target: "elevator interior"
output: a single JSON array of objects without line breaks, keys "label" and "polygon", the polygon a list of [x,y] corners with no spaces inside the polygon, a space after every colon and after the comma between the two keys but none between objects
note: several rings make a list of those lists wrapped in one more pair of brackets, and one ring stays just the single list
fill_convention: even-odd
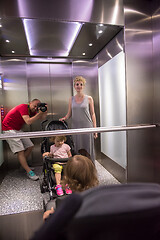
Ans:
[{"label": "elevator interior", "polygon": [[[68,20],[63,19],[61,15],[57,16],[47,17],[50,12],[41,14],[41,8],[36,10],[37,17],[31,14],[30,9],[34,9],[36,5],[30,2],[25,7],[25,12],[20,2],[14,6],[18,9],[18,13],[13,10],[9,13],[4,2],[1,14],[1,42],[0,46],[1,62],[1,79],[2,83],[1,94],[1,104],[4,106],[5,114],[13,107],[23,102],[28,102],[34,98],[38,98],[43,102],[47,102],[49,109],[49,113],[48,120],[54,119],[56,120],[63,116],[67,111],[69,97],[74,94],[72,82],[73,78],[77,75],[83,75],[87,78],[86,94],[91,95],[95,103],[95,110],[97,118],[97,126],[102,126],[100,122],[100,115],[99,98],[101,94],[98,89],[99,82],[98,77],[98,69],[108,61],[119,53],[124,51],[123,17],[122,2],[119,2],[115,19],[114,16],[117,6],[114,2],[105,4],[105,10],[110,14],[105,21],[100,21],[97,15],[92,16],[97,6],[101,11],[102,6],[95,3],[91,6],[88,2],[88,8],[82,17],[86,16],[86,20],[82,21],[81,17],[73,15],[67,18]],[[33,152],[31,161],[33,165],[39,165],[41,162],[41,154],[39,150],[42,139],[34,139],[35,148]],[[8,166],[12,167],[16,165],[17,161],[9,150],[7,145],[4,142],[4,156]],[[125,164],[117,164],[115,161],[114,167],[119,167],[119,176],[120,180],[125,181]],[[26,126],[25,130],[34,131],[41,130],[40,122],[33,124],[30,128]],[[95,143],[97,157],[101,155],[101,136]],[[74,3],[72,9],[77,8]],[[64,14],[64,7],[60,11]],[[108,12],[112,9],[112,14]],[[114,163],[114,158],[110,161]],[[92,20],[89,21],[89,15]],[[70,128],[70,121],[68,121],[69,126]],[[117,72],[116,67],[114,72]],[[55,4],[59,7],[59,4]]]},{"label": "elevator interior", "polygon": [[[89,1],[86,6],[86,1],[82,0],[80,5],[76,1],[70,0],[68,4],[65,0],[53,1],[48,0],[44,7],[43,1],[8,1],[0,2],[0,20],[1,24],[0,31],[0,51],[1,55],[0,70],[1,76],[0,101],[5,107],[6,112],[14,106],[22,102],[28,102],[32,97],[41,96],[43,101],[48,102],[51,114],[58,113],[50,118],[57,118],[67,111],[68,97],[73,94],[73,89],[72,80],[76,74],[84,74],[88,81],[87,84],[86,93],[92,95],[95,102],[95,108],[97,119],[97,126],[100,126],[101,117],[100,114],[99,94],[98,90],[99,78],[99,70],[108,61],[122,51],[125,53],[126,103],[126,124],[128,125],[158,122],[159,116],[158,108],[159,70],[157,63],[158,53],[158,35],[159,31],[158,24],[159,20],[158,15],[159,4],[155,1],[145,1],[138,4],[138,2],[131,3],[127,1]],[[158,161],[159,152],[158,147],[158,135],[154,130],[140,131],[128,132],[126,145],[127,151],[127,181],[159,181],[159,175],[156,167],[158,163],[154,163],[153,158]],[[70,44],[72,48],[69,53],[66,44],[69,40],[66,33],[66,30],[73,32],[74,27],[78,35],[75,42]],[[5,155],[5,161],[11,163],[11,155],[4,143],[4,153],[1,157],[1,164]],[[102,31],[106,34],[108,27],[111,34],[109,38],[105,36],[108,42],[104,42]],[[100,137],[96,144],[99,154],[101,145]],[[40,124],[35,124],[31,130],[40,130]],[[38,154],[38,150],[40,141],[35,139],[37,150],[34,154]],[[107,167],[115,165],[113,159],[107,163]],[[89,47],[90,40],[94,40],[94,44]],[[52,26],[57,30],[55,34]],[[149,25],[144,25],[146,21]],[[61,96],[57,93],[61,91]],[[143,34],[142,28],[146,34]],[[40,75],[37,73],[41,70]],[[152,34],[152,30],[156,30]],[[124,172],[122,167],[123,177]]]},{"label": "elevator interior", "polygon": [[[99,92],[94,89],[98,89],[99,79],[98,74],[103,74],[97,70],[101,67],[114,56],[117,56],[123,50],[125,54],[126,94],[126,121],[127,125],[158,123],[160,118],[159,95],[159,77],[160,73],[159,60],[160,53],[159,46],[160,41],[159,34],[160,31],[159,26],[160,6],[159,1],[155,0],[132,1],[128,0],[120,1],[115,0],[111,1],[102,0],[98,1],[95,0],[91,1],[81,0],[79,5],[75,0],[44,1],[38,0],[32,1],[13,1],[8,0],[0,2],[0,47],[1,51],[0,68],[1,77],[0,92],[0,103],[4,105],[6,111],[18,104],[22,102],[27,102],[34,97],[42,97],[41,100],[49,103],[50,113],[59,113],[56,115],[50,115],[50,119],[57,118],[67,111],[68,97],[73,94],[72,78],[76,75],[85,74],[87,81],[86,93],[92,95],[95,102],[95,108],[97,119],[97,125],[100,126],[101,117],[100,112]],[[152,130],[134,131],[127,133],[127,176],[124,168],[115,163],[114,159],[105,159],[103,162],[107,168],[114,169],[114,173],[119,179],[123,180],[127,178],[127,181],[143,181],[160,182],[159,165],[160,153],[159,142],[159,129]],[[51,29],[52,23],[55,27],[56,23],[63,28],[64,24],[69,31],[69,25],[75,26],[75,23],[83,23],[80,29],[86,33],[87,39],[83,36],[77,44],[73,51],[70,51],[71,56],[64,56],[67,49],[65,45],[65,41],[60,41],[56,38],[53,38],[53,29]],[[103,44],[94,52],[92,47],[87,46],[89,52],[84,48],[80,50],[79,46],[83,43],[90,43],[91,30],[96,29],[97,23],[99,28],[101,24],[112,27],[115,26],[118,31],[115,38],[111,38],[107,45]],[[14,167],[17,163],[17,161],[10,152],[6,144],[3,145],[4,153],[1,157],[2,164],[4,155],[5,161],[1,166],[1,169],[5,162],[8,167]],[[39,149],[40,139],[34,139],[36,147],[33,153],[32,160],[35,165],[39,165],[40,157]],[[35,38],[29,47],[27,40],[27,33],[24,32],[24,25],[27,25],[31,35]],[[100,152],[101,142],[99,137],[96,146],[98,155]],[[38,123],[30,129],[25,129],[35,131],[40,129],[40,123]],[[18,47],[7,41],[9,36],[17,43]],[[64,30],[62,36],[62,40],[68,38]],[[52,37],[52,41],[48,41],[47,34]],[[53,42],[56,47],[53,55]],[[41,36],[38,41],[37,36]],[[35,25],[36,30],[32,29]],[[61,95],[57,94],[61,91]],[[33,26],[31,23],[33,19]]]}]

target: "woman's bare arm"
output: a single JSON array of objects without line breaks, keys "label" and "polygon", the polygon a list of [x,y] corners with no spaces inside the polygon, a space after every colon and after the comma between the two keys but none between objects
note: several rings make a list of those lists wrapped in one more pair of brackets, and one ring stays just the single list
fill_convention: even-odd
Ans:
[{"label": "woman's bare arm", "polygon": [[68,111],[65,117],[59,119],[59,121],[65,121],[71,117],[72,113],[72,96],[69,100],[68,109]]},{"label": "woman's bare arm", "polygon": [[[88,96],[89,104],[90,113],[93,124],[93,127],[96,127],[96,117],[94,107],[94,102],[92,97],[90,96]],[[94,133],[94,137],[97,138],[98,137],[97,133]]]}]

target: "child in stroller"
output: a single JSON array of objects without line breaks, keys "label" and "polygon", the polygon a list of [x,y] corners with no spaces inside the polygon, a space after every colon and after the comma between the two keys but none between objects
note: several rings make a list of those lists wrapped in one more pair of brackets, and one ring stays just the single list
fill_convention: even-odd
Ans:
[{"label": "child in stroller", "polygon": [[[48,156],[48,157],[59,158],[68,158],[72,157],[71,151],[71,147],[68,144],[64,143],[66,141],[66,137],[64,136],[54,136],[56,137],[52,137],[51,140],[52,142],[53,140],[54,144],[50,146],[50,152],[47,152],[43,153],[43,157]],[[52,165],[54,171],[56,183],[56,187],[55,187],[57,195],[60,196],[64,195],[62,188],[61,181],[61,175],[64,163],[60,162],[57,162]],[[66,184],[65,189],[66,194],[71,194],[72,192],[70,188],[69,188]]]},{"label": "child in stroller", "polygon": [[[67,150],[68,154],[64,155],[68,158],[55,158],[55,154],[53,159],[49,156],[51,145],[53,145],[53,141],[54,143],[52,136],[51,138],[45,137],[41,145],[41,151],[43,158],[43,179],[40,179],[40,185],[41,193],[49,192],[50,200],[54,200],[57,196],[62,196],[63,192],[55,189],[56,185],[60,185],[58,180],[57,183],[55,178],[57,176],[61,177],[63,173],[64,165],[63,163],[67,163],[69,157],[74,155],[74,144],[72,138],[72,136],[68,135],[67,134],[66,138],[63,138],[62,143],[64,139],[65,143],[62,145],[66,144],[70,146],[70,149]],[[46,124],[46,120],[41,123],[42,129],[43,130],[49,131],[56,130],[64,130],[68,128],[67,123],[56,120],[53,120],[49,122],[45,127],[44,124],[45,122]],[[55,175],[55,173],[53,165],[58,168],[58,170],[60,174],[57,173],[55,177]],[[66,185],[65,193],[70,194],[71,192]],[[43,202],[44,208],[45,210],[46,202],[47,201],[44,197]],[[62,163],[63,164],[61,165],[58,163]],[[61,192],[60,194],[58,193]]]}]

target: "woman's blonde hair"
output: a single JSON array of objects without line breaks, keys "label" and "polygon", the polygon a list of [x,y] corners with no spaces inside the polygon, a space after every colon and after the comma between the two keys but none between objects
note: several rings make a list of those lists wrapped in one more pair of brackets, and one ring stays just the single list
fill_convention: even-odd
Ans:
[{"label": "woman's blonde hair", "polygon": [[51,142],[55,142],[55,138],[56,139],[59,141],[64,141],[64,142],[67,140],[66,136],[52,136],[54,137],[50,137],[49,140]]},{"label": "woman's blonde hair", "polygon": [[74,84],[76,84],[76,82],[81,81],[83,84],[84,86],[86,83],[86,79],[84,77],[80,76],[76,76],[74,80]]},{"label": "woman's blonde hair", "polygon": [[98,185],[99,182],[97,176],[97,172],[95,166],[92,161],[92,160],[84,156],[80,155],[76,155],[74,156],[68,160],[67,164],[64,170],[64,178],[63,183],[64,187],[67,183],[70,188],[71,188],[73,192],[81,192],[90,188]]}]

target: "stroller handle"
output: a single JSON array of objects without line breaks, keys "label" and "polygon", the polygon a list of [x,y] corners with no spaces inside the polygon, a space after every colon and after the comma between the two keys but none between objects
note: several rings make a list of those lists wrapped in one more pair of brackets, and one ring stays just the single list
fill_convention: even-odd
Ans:
[{"label": "stroller handle", "polygon": [[71,158],[53,158],[46,156],[44,158],[45,162],[46,161],[53,164],[57,162],[64,163],[65,163]]},{"label": "stroller handle", "polygon": [[49,120],[47,119],[41,122],[41,129],[44,130],[44,128],[43,124],[47,122]]}]

